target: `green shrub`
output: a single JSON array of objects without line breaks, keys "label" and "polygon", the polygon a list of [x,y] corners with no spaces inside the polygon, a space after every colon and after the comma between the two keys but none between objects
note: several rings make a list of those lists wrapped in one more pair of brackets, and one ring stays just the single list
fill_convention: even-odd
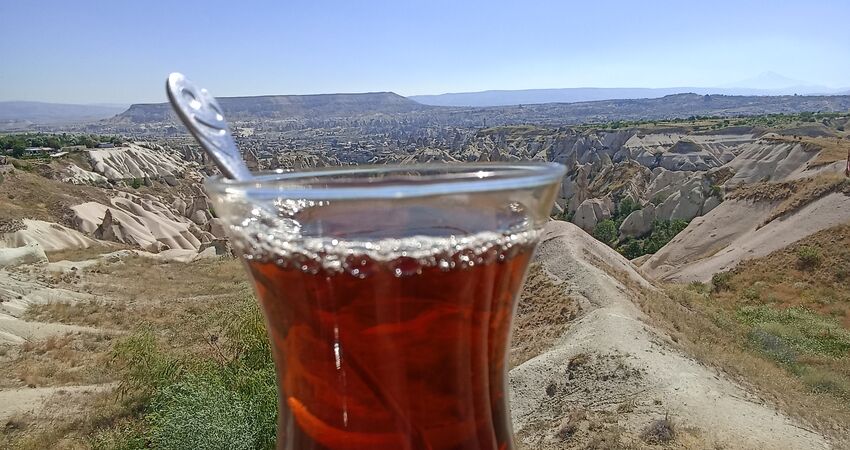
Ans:
[{"label": "green shrub", "polygon": [[754,286],[752,286],[745,289],[742,294],[742,297],[745,301],[752,302],[758,301],[760,298],[760,290]]},{"label": "green shrub", "polygon": [[628,259],[634,259],[646,254],[643,250],[643,241],[635,239],[628,239],[625,244],[617,249],[621,254]]},{"label": "green shrub", "polygon": [[624,219],[630,214],[635,211],[642,210],[641,205],[637,202],[635,202],[632,198],[627,196],[622,199],[619,204],[614,218],[615,222],[619,222],[621,224]]},{"label": "green shrub", "polygon": [[798,265],[803,269],[811,269],[818,266],[821,261],[821,254],[819,248],[808,246],[800,246],[797,250]]},{"label": "green shrub", "polygon": [[826,356],[836,358],[847,357],[850,350],[850,332],[842,327],[839,322],[829,317],[825,317],[804,308],[797,307],[782,309],[778,309],[768,306],[744,306],[737,313],[738,320],[779,338],[788,345],[799,352],[814,355]]},{"label": "green shrub", "polygon": [[617,241],[618,235],[618,231],[615,222],[610,219],[606,219],[599,222],[594,229],[591,235],[598,240],[610,246],[611,246]]},{"label": "green shrub", "polygon": [[732,277],[732,273],[728,271],[724,272],[719,272],[714,274],[711,279],[712,289],[715,292],[719,292],[729,290],[730,286],[730,282]]},{"label": "green shrub", "polygon": [[27,172],[32,172],[34,167],[30,164],[21,160],[15,159],[11,159],[11,163],[16,169],[21,170]]},{"label": "green shrub", "polygon": [[276,415],[276,401],[273,372],[269,383],[261,376],[252,380],[241,380],[242,385],[258,383],[265,388],[260,395],[254,395],[251,389],[244,390],[236,389],[225,377],[217,376],[215,370],[197,375],[191,375],[183,381],[164,387],[154,399],[150,406],[151,412],[145,417],[150,426],[150,440],[154,448],[171,449],[241,449],[272,448],[274,444]]},{"label": "green shrub", "polygon": [[707,294],[709,291],[709,287],[705,283],[698,281],[694,281],[689,283],[686,288],[691,291],[703,294]]},{"label": "green shrub", "polygon": [[[633,259],[643,255],[657,252],[687,226],[689,222],[679,219],[673,220],[656,220],[653,224],[653,228],[649,236],[643,239],[629,239],[624,244],[616,249],[628,259]],[[600,238],[594,234],[594,237]]]},{"label": "green shrub", "polygon": [[655,253],[672,240],[676,235],[687,227],[688,222],[680,219],[672,220],[656,220],[653,224],[653,228],[651,233],[644,243],[644,253]]},{"label": "green shrub", "polygon": [[[278,406],[274,366],[261,312],[253,297],[247,295],[244,300],[233,305],[231,310],[211,320],[210,327],[219,330],[208,342],[215,350],[215,360],[204,357],[177,356],[159,346],[151,330],[142,330],[116,345],[115,358],[120,364],[122,376],[121,389],[124,393],[134,393],[144,405],[144,438],[153,448],[174,449],[270,449],[274,447]],[[108,445],[101,448],[136,448],[131,445],[140,436],[129,432],[122,442],[122,436],[108,436]]]},{"label": "green shrub", "polygon": [[724,192],[722,187],[718,185],[712,184],[710,188],[710,190],[711,196],[715,197],[721,201],[725,200],[724,199]]}]

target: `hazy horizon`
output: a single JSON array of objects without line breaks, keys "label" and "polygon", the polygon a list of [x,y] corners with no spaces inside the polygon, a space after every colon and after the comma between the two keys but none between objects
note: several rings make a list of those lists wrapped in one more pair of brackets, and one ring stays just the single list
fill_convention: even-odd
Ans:
[{"label": "hazy horizon", "polygon": [[565,5],[555,1],[521,5],[487,2],[372,3],[360,5],[338,2],[304,5],[265,3],[238,7],[222,2],[136,3],[88,1],[74,2],[2,2],[0,13],[6,20],[0,31],[0,53],[5,59],[0,71],[0,101],[36,101],[81,104],[157,103],[165,101],[162,84],[169,71],[182,71],[219,96],[239,96],[391,91],[406,96],[496,90],[583,88],[633,88],[730,87],[774,71],[792,82],[832,89],[850,88],[850,63],[844,43],[850,42],[850,30],[841,22],[850,15],[850,4],[832,1],[779,5],[751,2],[724,1],[682,8],[672,1],[635,5],[623,2]]}]

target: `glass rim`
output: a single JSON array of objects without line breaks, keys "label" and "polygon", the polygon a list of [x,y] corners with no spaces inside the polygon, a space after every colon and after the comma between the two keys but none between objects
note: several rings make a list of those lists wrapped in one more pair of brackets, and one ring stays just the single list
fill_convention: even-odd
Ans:
[{"label": "glass rim", "polygon": [[[204,184],[209,191],[221,195],[239,195],[251,200],[282,198],[312,200],[399,199],[532,188],[558,182],[566,173],[566,167],[558,162],[475,163],[433,163],[398,165],[365,165],[328,167],[299,170],[278,170],[257,172],[251,180],[239,181],[218,175],[206,178]],[[378,174],[387,178],[374,178]]]}]

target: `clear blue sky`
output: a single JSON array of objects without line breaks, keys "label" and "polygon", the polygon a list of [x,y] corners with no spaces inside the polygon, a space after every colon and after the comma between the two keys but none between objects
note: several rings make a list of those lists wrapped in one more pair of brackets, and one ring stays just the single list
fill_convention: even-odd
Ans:
[{"label": "clear blue sky", "polygon": [[439,1],[282,0],[276,1],[0,0],[0,100],[33,100],[84,103],[110,102],[119,103],[164,101],[163,80],[170,71],[182,71],[218,96],[378,91],[392,91],[405,95],[481,90],[562,87],[652,87],[725,85],[770,70],[808,83],[836,87],[850,86],[850,1],[669,1]]}]

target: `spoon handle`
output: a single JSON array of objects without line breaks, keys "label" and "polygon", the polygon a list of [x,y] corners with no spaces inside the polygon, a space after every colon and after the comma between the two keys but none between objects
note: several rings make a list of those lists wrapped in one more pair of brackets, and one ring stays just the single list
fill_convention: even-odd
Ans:
[{"label": "spoon handle", "polygon": [[206,89],[197,87],[181,73],[172,73],[167,78],[166,89],[170,103],[180,119],[194,137],[213,159],[224,175],[229,178],[242,181],[251,179],[252,175],[243,161],[240,153],[230,132],[228,124],[217,101]]}]

